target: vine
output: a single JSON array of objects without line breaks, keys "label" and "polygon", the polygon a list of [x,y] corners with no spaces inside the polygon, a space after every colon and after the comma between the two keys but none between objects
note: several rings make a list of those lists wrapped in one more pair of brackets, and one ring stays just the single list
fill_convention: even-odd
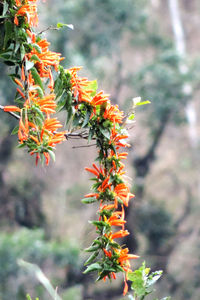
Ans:
[{"label": "vine", "polygon": [[[126,118],[133,119],[133,114],[125,116],[118,106],[111,103],[109,96],[102,91],[98,91],[97,82],[80,77],[78,73],[81,68],[75,67],[65,70],[60,64],[62,58],[60,53],[53,52],[49,49],[50,43],[43,36],[43,32],[37,33],[36,28],[38,23],[37,6],[37,0],[8,0],[0,1],[1,19],[1,31],[3,35],[0,56],[1,60],[12,67],[12,73],[9,75],[16,85],[16,94],[14,98],[15,104],[0,106],[1,109],[19,119],[19,124],[12,132],[18,134],[19,148],[25,147],[31,156],[35,156],[36,164],[40,161],[49,164],[50,158],[55,159],[55,149],[56,145],[71,137],[77,136],[89,140],[95,140],[98,151],[97,163],[93,163],[91,167],[84,168],[92,175],[93,184],[90,193],[85,196],[82,202],[87,204],[97,202],[99,203],[98,214],[100,219],[91,222],[96,229],[97,237],[86,251],[92,254],[85,263],[86,267],[85,274],[92,271],[97,271],[98,275],[97,280],[116,279],[116,273],[123,272],[125,284],[123,294],[127,294],[128,288],[127,279],[130,272],[130,259],[138,259],[137,255],[129,254],[129,248],[119,245],[118,240],[129,234],[125,227],[126,222],[124,210],[124,206],[128,207],[130,199],[134,197],[125,178],[125,168],[122,160],[126,159],[128,153],[121,149],[131,146],[127,142],[129,134],[125,128]],[[66,110],[68,130],[63,130],[60,122],[55,116],[60,110]],[[60,23],[56,26],[59,28],[65,25]],[[74,131],[82,129],[78,134]]]}]

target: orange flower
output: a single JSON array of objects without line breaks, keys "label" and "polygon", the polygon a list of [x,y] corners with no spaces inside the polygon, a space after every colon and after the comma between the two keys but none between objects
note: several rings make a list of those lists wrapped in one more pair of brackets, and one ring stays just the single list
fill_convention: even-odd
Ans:
[{"label": "orange flower", "polygon": [[48,142],[49,147],[50,146],[54,146],[53,147],[57,144],[62,142],[67,139],[65,137],[66,132],[65,131],[63,132],[56,133],[52,135],[51,136]]},{"label": "orange flower", "polygon": [[24,87],[22,83],[21,83],[19,79],[15,78],[14,80],[16,83],[17,84],[23,89],[24,89]]},{"label": "orange flower", "polygon": [[128,206],[129,202],[130,199],[134,197],[134,195],[130,193],[129,189],[126,184],[122,183],[118,184],[114,189],[115,201],[116,208],[118,206],[118,202],[117,198],[119,197],[123,202],[124,205],[127,206]]},{"label": "orange flower", "polygon": [[115,145],[117,150],[121,147],[130,147],[130,145],[129,144],[125,142],[125,138],[126,139],[130,136],[126,135],[121,135],[114,129],[116,128],[112,128],[110,140],[110,144],[114,144]]},{"label": "orange flower", "polygon": [[53,118],[51,119],[46,119],[43,126],[42,130],[45,131],[45,130],[48,131],[53,132],[57,130],[57,129],[62,127],[62,126],[58,120],[56,119],[58,118]]},{"label": "orange flower", "polygon": [[[24,16],[26,20],[26,21],[31,27],[33,26],[37,26],[38,22],[37,9],[37,7],[35,3],[29,3],[32,2],[37,2],[37,0],[33,0],[35,1],[28,1],[28,4],[26,4],[20,7],[15,16],[14,21],[15,25],[17,25],[18,27],[19,22],[17,17],[20,16]],[[20,3],[18,0],[18,4]]]},{"label": "orange flower", "polygon": [[18,137],[21,143],[22,143],[28,139],[29,129],[29,128],[28,122],[27,115],[26,113],[25,120],[25,124],[24,124],[21,116],[19,123]]},{"label": "orange flower", "polygon": [[19,107],[11,105],[7,105],[9,106],[4,106],[4,111],[7,112],[21,112],[21,109]]},{"label": "orange flower", "polygon": [[121,230],[119,231],[114,233],[110,235],[110,239],[112,240],[117,238],[121,238],[126,236],[130,234],[129,233],[127,230]]},{"label": "orange flower", "polygon": [[110,218],[106,220],[106,219],[103,220],[111,226],[121,226],[124,230],[124,225],[126,222],[123,217],[123,215],[121,219],[120,216],[122,213],[123,212],[116,211],[115,213],[114,211]]},{"label": "orange flower", "polygon": [[93,162],[93,165],[94,169],[86,167],[85,166],[85,170],[93,174],[98,178],[102,175],[103,176],[105,176],[105,171],[100,167],[99,169]]},{"label": "orange flower", "polygon": [[83,78],[79,77],[78,78],[77,71],[81,69],[81,67],[77,67],[69,69],[69,71],[71,75],[71,80],[72,88],[74,95],[75,98],[77,98],[78,102],[86,102],[90,103],[91,102],[91,98],[90,94],[94,91],[90,89],[87,89],[87,87],[90,83],[87,78]]},{"label": "orange flower", "polygon": [[124,117],[124,116],[123,112],[119,110],[118,105],[112,105],[109,101],[105,109],[103,117],[106,119],[109,119],[111,122],[116,123],[122,123],[122,121]]}]

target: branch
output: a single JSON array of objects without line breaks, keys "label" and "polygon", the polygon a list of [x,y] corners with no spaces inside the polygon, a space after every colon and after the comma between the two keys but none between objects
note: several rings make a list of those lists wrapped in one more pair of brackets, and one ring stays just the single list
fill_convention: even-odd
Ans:
[{"label": "branch", "polygon": [[[81,139],[79,138],[84,139],[88,139],[88,132],[86,131],[82,131],[84,132],[74,133],[70,132],[65,134],[66,139],[70,139],[68,138],[75,139]],[[95,140],[95,138],[92,138],[92,140]]]},{"label": "branch", "polygon": [[[21,119],[19,118],[21,117],[13,112],[5,112],[11,115],[18,120]],[[0,105],[0,109],[4,111],[4,106]]]}]

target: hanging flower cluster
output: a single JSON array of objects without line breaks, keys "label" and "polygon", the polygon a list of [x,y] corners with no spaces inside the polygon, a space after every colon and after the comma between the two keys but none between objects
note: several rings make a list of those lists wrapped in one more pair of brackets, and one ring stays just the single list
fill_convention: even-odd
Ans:
[{"label": "hanging flower cluster", "polygon": [[[98,149],[98,167],[94,162],[91,168],[87,167],[84,169],[95,176],[91,179],[95,182],[92,187],[92,192],[86,195],[82,202],[87,203],[99,202],[99,211],[98,209],[99,220],[90,222],[96,227],[97,237],[86,251],[93,252],[85,264],[88,266],[85,272],[98,271],[98,280],[109,278],[109,279],[116,278],[116,273],[123,271],[125,274],[124,278],[125,282],[124,295],[126,294],[128,289],[127,280],[127,275],[130,270],[130,260],[138,258],[138,256],[130,254],[128,248],[121,247],[117,240],[130,234],[125,228],[125,219],[124,206],[128,206],[130,199],[135,196],[131,193],[127,183],[124,177],[125,173],[122,160],[127,158],[128,153],[119,151],[125,147],[130,147],[127,143],[128,133],[120,124],[122,124],[124,116],[117,105],[112,105],[107,95],[102,92],[98,92],[93,95],[93,90],[91,90],[92,83],[85,78],[80,78],[77,74],[77,68],[70,69],[71,75],[72,91],[73,97],[77,107],[76,118],[84,123],[86,115],[88,115],[88,120],[89,134],[90,138],[95,138]],[[83,113],[84,106],[84,117],[82,117]]]},{"label": "hanging flower cluster", "polygon": [[65,70],[60,66],[61,54],[49,51],[49,42],[39,33],[34,32],[38,22],[36,0],[7,0],[3,6],[3,13],[2,17],[5,21],[4,50],[0,56],[7,63],[12,64],[15,68],[15,73],[10,75],[17,86],[15,101],[17,105],[9,105],[4,107],[4,111],[15,112],[19,120],[19,125],[14,131],[18,133],[20,147],[26,146],[30,155],[36,155],[36,164],[40,158],[48,164],[50,157],[54,158],[54,151],[56,144],[60,143],[68,138],[70,131],[58,131],[62,126],[54,114],[61,110],[65,110],[67,114],[67,121],[72,125],[73,129],[87,129],[88,141],[95,140],[98,151],[97,164],[93,163],[92,167],[85,168],[93,177],[92,192],[86,195],[82,202],[87,203],[99,202],[98,212],[99,220],[90,222],[96,227],[97,237],[86,251],[92,254],[86,262],[87,267],[84,273],[98,271],[98,280],[115,279],[118,272],[124,272],[124,295],[128,292],[127,275],[130,270],[130,260],[139,257],[129,253],[128,248],[120,246],[118,240],[130,234],[125,228],[125,219],[124,206],[128,207],[130,199],[134,197],[125,178],[125,172],[122,160],[126,159],[128,153],[122,149],[130,146],[127,142],[128,134],[123,125],[125,116],[119,109],[117,105],[113,105],[109,99],[109,95],[97,90],[97,82],[79,76],[78,71],[82,68],[76,67]]},{"label": "hanging flower cluster", "polygon": [[[12,62],[14,57],[14,64],[18,66],[15,71],[12,77],[17,86],[17,91],[15,101],[19,106],[9,105],[4,107],[4,111],[11,112],[17,112],[19,116],[19,125],[16,129],[19,141],[21,147],[26,146],[31,155],[36,155],[36,164],[40,157],[45,160],[48,165],[50,156],[54,158],[53,152],[55,145],[65,140],[65,131],[57,132],[62,126],[55,116],[57,104],[56,103],[56,95],[54,91],[54,81],[52,71],[58,72],[59,64],[62,59],[60,54],[49,50],[49,42],[40,35],[35,33],[33,26],[37,26],[38,21],[36,0],[28,1],[30,0],[18,1],[9,1],[9,5],[7,13],[9,17],[5,22],[7,30],[5,35],[4,42],[5,46],[10,53],[12,50]],[[14,34],[10,34],[11,29]]]}]

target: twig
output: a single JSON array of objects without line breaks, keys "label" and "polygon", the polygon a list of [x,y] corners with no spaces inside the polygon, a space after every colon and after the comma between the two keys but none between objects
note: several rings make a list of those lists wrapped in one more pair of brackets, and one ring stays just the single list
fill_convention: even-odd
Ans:
[{"label": "twig", "polygon": [[[7,112],[9,111],[5,112],[11,115],[15,118],[19,120],[20,118],[21,117],[13,112]],[[4,111],[4,106],[0,105],[0,109]]]},{"label": "twig", "polygon": [[[78,139],[80,138],[84,139],[88,139],[88,133],[85,131],[78,133],[71,133],[73,132],[67,133],[65,135],[66,139],[70,138],[74,139]],[[93,139],[94,141],[94,138]]]},{"label": "twig", "polygon": [[73,149],[84,148],[95,146],[96,146],[96,142],[95,144],[86,145],[78,146],[74,146],[72,147]]},{"label": "twig", "polygon": [[49,30],[59,30],[60,28],[55,27],[51,25],[52,26],[50,26],[43,30],[39,32],[39,35]]}]

